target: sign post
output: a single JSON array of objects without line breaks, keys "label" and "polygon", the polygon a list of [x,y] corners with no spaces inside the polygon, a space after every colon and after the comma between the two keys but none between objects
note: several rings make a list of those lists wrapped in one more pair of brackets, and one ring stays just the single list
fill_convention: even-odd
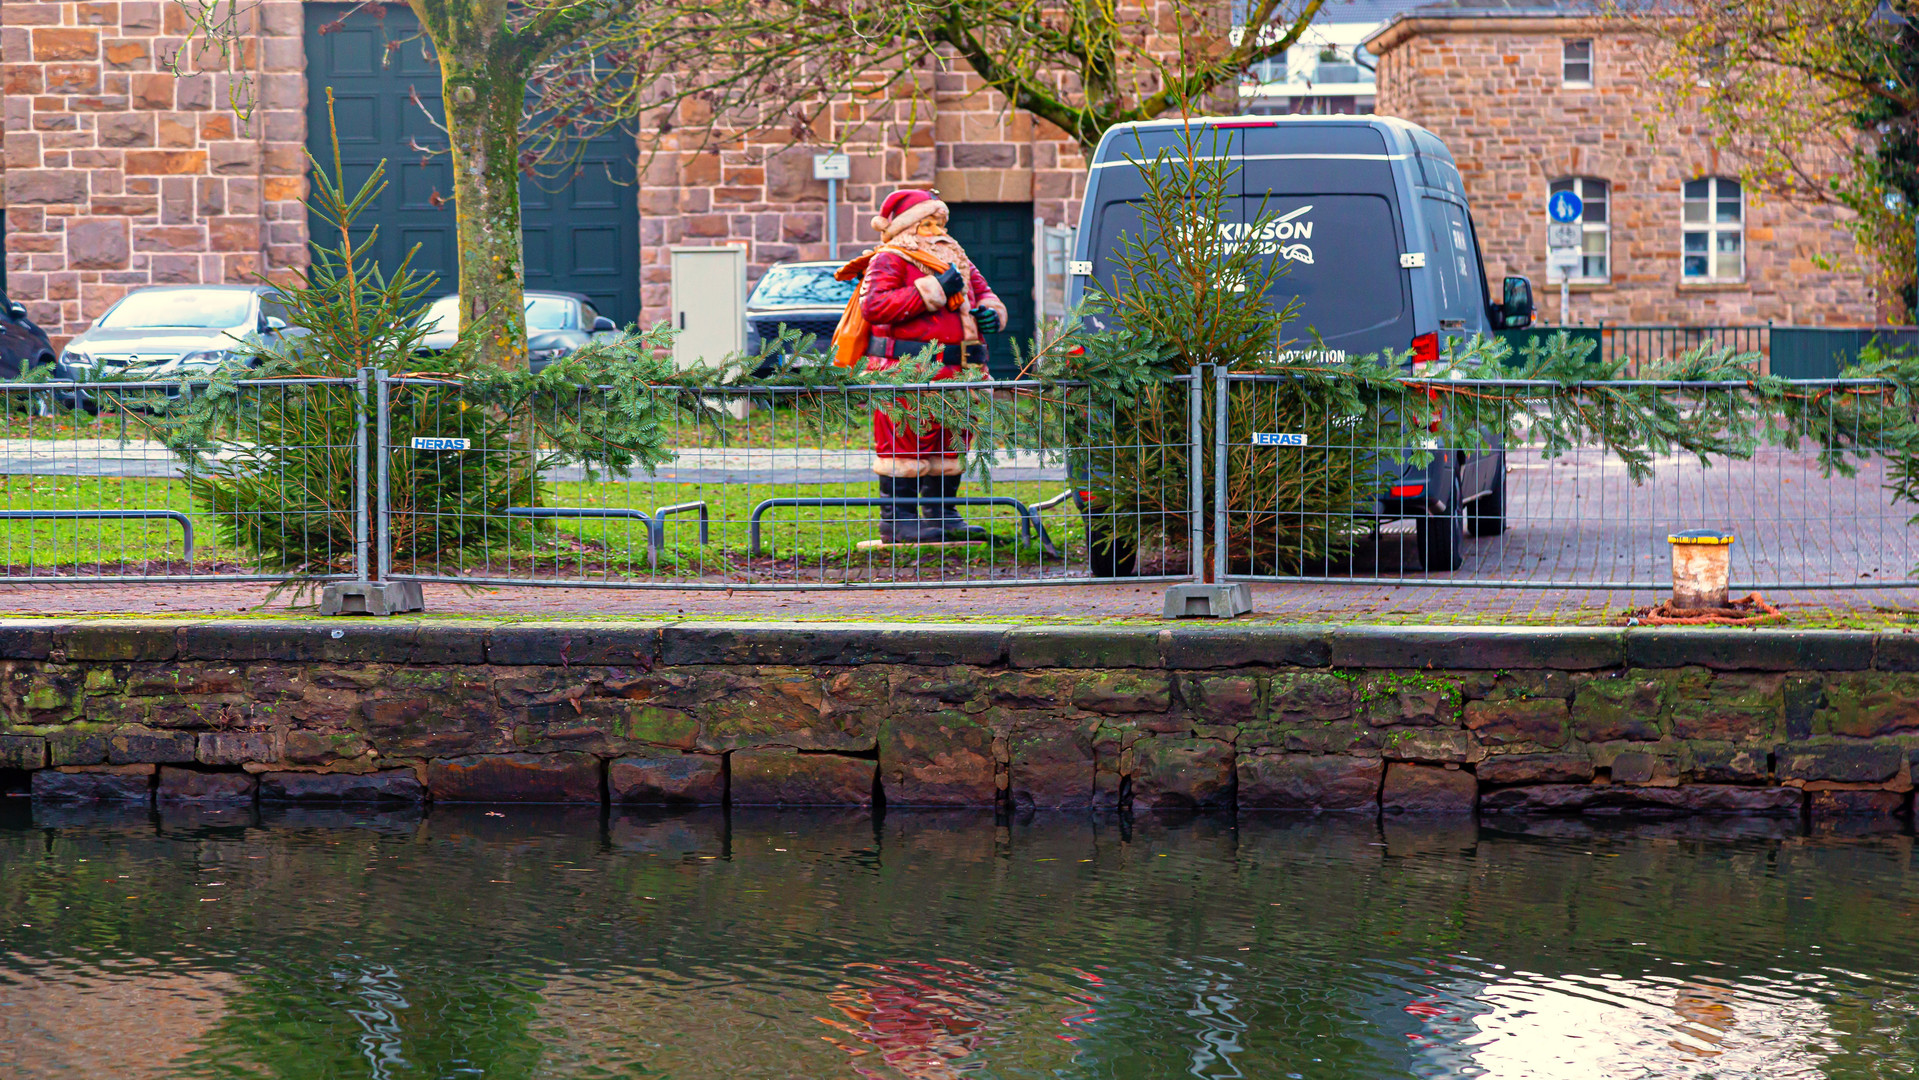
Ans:
[{"label": "sign post", "polygon": [[829,259],[838,260],[837,199],[837,182],[850,176],[850,159],[846,154],[829,153],[813,155],[815,180],[825,180],[828,185],[827,214],[827,240],[829,251]]},{"label": "sign post", "polygon": [[1570,279],[1580,265],[1583,228],[1579,223],[1583,213],[1583,200],[1571,191],[1563,190],[1550,194],[1547,204],[1548,217],[1549,269],[1559,272],[1561,287],[1560,325],[1570,325]]}]

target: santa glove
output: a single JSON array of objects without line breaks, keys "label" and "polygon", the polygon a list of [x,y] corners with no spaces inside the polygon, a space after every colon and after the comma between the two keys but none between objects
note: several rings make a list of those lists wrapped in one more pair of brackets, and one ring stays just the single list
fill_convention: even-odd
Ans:
[{"label": "santa glove", "polygon": [[963,292],[965,282],[964,277],[956,266],[949,266],[946,270],[937,275],[936,281],[949,299]]},{"label": "santa glove", "polygon": [[981,307],[973,309],[971,313],[975,319],[981,333],[994,333],[1003,329],[999,314],[995,309]]}]

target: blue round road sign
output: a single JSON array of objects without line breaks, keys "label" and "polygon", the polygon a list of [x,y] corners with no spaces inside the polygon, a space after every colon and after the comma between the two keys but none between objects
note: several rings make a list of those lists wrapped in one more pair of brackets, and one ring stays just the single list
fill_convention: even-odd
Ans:
[{"label": "blue round road sign", "polygon": [[1583,212],[1583,200],[1571,191],[1560,191],[1552,194],[1548,201],[1548,211],[1550,219],[1556,223],[1570,223],[1578,220]]}]

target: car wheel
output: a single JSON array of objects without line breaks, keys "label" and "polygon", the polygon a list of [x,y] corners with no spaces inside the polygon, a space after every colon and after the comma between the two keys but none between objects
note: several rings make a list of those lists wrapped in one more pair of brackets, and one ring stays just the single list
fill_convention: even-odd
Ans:
[{"label": "car wheel", "polygon": [[1489,491],[1467,506],[1469,531],[1472,536],[1479,537],[1497,536],[1504,532],[1506,527],[1506,500],[1507,484],[1506,463],[1502,452],[1497,461],[1495,477]]},{"label": "car wheel", "polygon": [[1417,539],[1422,555],[1423,568],[1428,572],[1457,570],[1463,563],[1466,518],[1465,509],[1461,504],[1459,482],[1456,472],[1450,490],[1450,497],[1444,511],[1427,513],[1417,520]]}]

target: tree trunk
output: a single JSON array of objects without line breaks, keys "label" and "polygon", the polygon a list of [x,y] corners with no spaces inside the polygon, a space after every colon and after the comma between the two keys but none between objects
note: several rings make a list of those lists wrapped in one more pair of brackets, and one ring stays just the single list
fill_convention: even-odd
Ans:
[{"label": "tree trunk", "polygon": [[503,368],[521,368],[527,363],[524,311],[524,261],[519,190],[520,122],[525,100],[525,79],[482,55],[468,59],[443,46],[440,50],[445,113],[451,143],[457,218],[462,332],[477,324],[485,328],[478,338],[479,359]]}]

